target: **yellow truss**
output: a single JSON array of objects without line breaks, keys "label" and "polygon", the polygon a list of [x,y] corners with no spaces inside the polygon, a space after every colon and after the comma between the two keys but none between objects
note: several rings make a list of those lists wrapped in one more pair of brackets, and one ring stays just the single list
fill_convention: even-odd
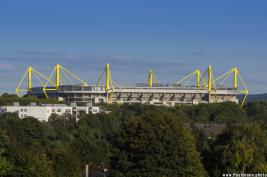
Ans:
[{"label": "yellow truss", "polygon": [[[233,88],[237,90],[240,94],[244,94],[245,95],[243,100],[241,104],[241,106],[242,108],[244,104],[249,93],[249,91],[238,69],[236,68],[238,67],[235,67],[231,69],[226,72],[214,80],[213,79],[213,83],[217,85],[216,83],[221,80],[220,84],[219,85],[219,86],[223,85],[223,84],[233,73]],[[242,84],[243,89],[239,89],[238,84],[238,80],[242,81],[241,82],[241,86]]]},{"label": "yellow truss", "polygon": [[[74,84],[68,76],[69,75],[76,79],[77,80],[84,86],[88,86],[88,84],[73,73],[68,70],[62,66],[58,64],[54,67],[54,68],[49,77],[46,83],[44,84],[43,89],[44,92],[46,97],[48,97],[47,92],[45,91],[58,90],[59,86],[64,84],[65,80],[66,79],[68,79],[70,83]],[[47,87],[49,83],[53,82],[52,87],[48,88]],[[55,82],[52,81],[52,79],[55,75]],[[66,78],[64,78],[65,76]]]},{"label": "yellow truss", "polygon": [[196,70],[183,78],[180,80],[174,83],[177,85],[181,85],[180,84],[184,83],[185,86],[188,85],[188,84],[195,76],[196,80],[195,85],[198,89],[200,87],[201,75],[201,73],[199,69]]},{"label": "yellow truss", "polygon": [[[105,68],[104,68],[99,77],[95,85],[98,86],[102,84],[105,85],[105,88],[107,96],[108,103],[110,103],[110,98],[112,94],[114,87],[114,83],[111,76],[110,65],[111,64],[106,64]],[[103,83],[104,82],[106,83]]]},{"label": "yellow truss", "polygon": [[213,79],[213,74],[212,67],[213,66],[209,65],[205,72],[203,74],[200,78],[199,87],[203,87],[207,89],[207,91],[211,94],[212,91],[215,91],[214,94],[216,95],[216,84],[213,83],[214,77]]},{"label": "yellow truss", "polygon": [[[111,89],[113,89],[113,83],[111,75],[110,66],[109,64],[106,64],[105,68],[104,68],[99,77],[95,85],[98,86],[102,84],[105,85],[106,89],[106,92],[110,90]],[[104,82],[106,83],[103,83]]]},{"label": "yellow truss", "polygon": [[[41,84],[43,87],[45,84],[46,83],[42,81],[41,78],[45,80],[47,82],[51,82],[49,83],[55,84],[51,81],[49,81],[47,77],[46,77],[35,69],[33,67],[29,66],[25,72],[17,87],[16,88],[16,93],[19,97],[20,96],[20,92],[29,92],[31,91],[33,87],[33,82],[32,84],[33,78],[33,76],[35,76]],[[26,80],[27,77],[27,89],[22,89],[21,87],[22,83]]]}]

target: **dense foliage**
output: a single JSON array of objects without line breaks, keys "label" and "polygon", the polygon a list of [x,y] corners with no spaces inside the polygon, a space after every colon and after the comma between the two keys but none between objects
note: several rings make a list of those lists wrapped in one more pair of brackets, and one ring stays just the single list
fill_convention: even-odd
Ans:
[{"label": "dense foliage", "polygon": [[53,104],[64,103],[55,99],[49,98],[38,98],[34,96],[30,96],[18,97],[17,95],[13,94],[9,94],[5,93],[4,95],[3,93],[1,97],[0,95],[0,105],[11,105],[15,102],[19,103],[21,105],[29,105],[31,103],[37,103],[35,104],[46,103]]},{"label": "dense foliage", "polygon": [[[138,176],[147,177],[171,177],[175,176],[184,177],[204,176],[217,177],[222,176],[222,173],[240,172],[247,173],[267,173],[267,102],[248,103],[242,110],[238,104],[228,103],[190,106],[162,107],[143,105],[111,105],[106,108],[111,112],[106,114],[89,115],[81,114],[77,120],[70,116],[59,117],[55,115],[51,116],[48,122],[40,122],[30,117],[22,119],[17,118],[16,114],[7,113],[0,116],[0,177],[84,177],[85,165],[88,164],[90,171],[97,171],[102,172],[107,171],[105,175],[117,177],[123,176],[132,177]],[[212,134],[204,129],[194,125],[197,123],[212,125],[222,124],[226,127],[221,132]],[[2,101],[8,98],[0,98]]]},{"label": "dense foliage", "polygon": [[192,133],[181,120],[167,114],[157,113],[153,113],[139,117],[132,117],[128,119],[128,121],[122,123],[118,133],[115,134],[113,143],[115,150],[110,168],[113,170],[113,176],[120,177],[151,176],[155,177],[176,176],[183,177],[187,176],[196,177],[204,177],[205,172],[200,160],[200,155],[195,146],[195,139]]}]

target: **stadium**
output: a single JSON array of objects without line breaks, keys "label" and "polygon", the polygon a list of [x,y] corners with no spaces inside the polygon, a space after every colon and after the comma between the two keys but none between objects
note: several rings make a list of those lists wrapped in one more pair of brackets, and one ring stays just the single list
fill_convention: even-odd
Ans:
[{"label": "stadium", "polygon": [[[135,103],[172,106],[183,104],[190,105],[204,103],[217,103],[230,101],[231,102],[240,103],[241,107],[244,103],[248,94],[248,90],[244,81],[237,67],[232,68],[220,76],[215,78],[212,70],[212,66],[208,66],[207,70],[202,73],[199,68],[180,80],[169,84],[163,84],[159,83],[155,74],[151,68],[149,72],[147,83],[136,84],[132,86],[123,86],[115,84],[111,76],[110,65],[107,63],[99,78],[95,84],[90,85],[81,79],[72,72],[62,66],[57,64],[53,69],[50,75],[47,77],[32,67],[28,67],[17,87],[16,92],[19,97],[23,93],[40,97],[55,98],[59,100],[64,100],[67,104],[76,103],[90,103],[95,104],[106,103],[110,104],[114,103],[123,104],[131,104]],[[243,98],[240,102],[238,98],[241,94]],[[38,83],[34,84],[34,80],[38,81]]]}]

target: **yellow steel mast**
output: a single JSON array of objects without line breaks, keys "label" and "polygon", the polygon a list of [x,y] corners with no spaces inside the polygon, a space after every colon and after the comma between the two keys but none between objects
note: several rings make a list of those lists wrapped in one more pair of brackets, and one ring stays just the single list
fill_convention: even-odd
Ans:
[{"label": "yellow steel mast", "polygon": [[61,67],[58,63],[55,68],[56,74],[56,85],[55,85],[57,89],[60,85],[60,78],[61,80],[60,73],[60,69]]},{"label": "yellow steel mast", "polygon": [[149,71],[148,84],[148,86],[151,87],[153,86],[153,71],[151,68]]},{"label": "yellow steel mast", "polygon": [[176,85],[184,83],[185,85],[183,86],[186,86],[192,79],[193,78],[195,77],[195,85],[198,89],[201,85],[201,71],[198,69],[194,71],[180,80],[174,83],[176,84]]},{"label": "yellow steel mast", "polygon": [[[219,85],[219,86],[223,85],[223,84],[231,75],[233,72],[233,86],[232,86],[236,91],[237,89],[238,93],[243,94],[245,95],[243,100],[241,104],[241,108],[243,106],[249,93],[249,89],[248,91],[246,84],[243,79],[237,67],[235,67],[231,69],[226,72],[217,78],[213,81],[214,85],[218,80],[222,80],[220,84]],[[239,90],[238,81],[241,81],[241,84],[242,88],[240,89]]]},{"label": "yellow steel mast", "polygon": [[213,66],[209,65],[208,70],[208,90],[210,94],[212,90],[212,81],[213,83],[212,78],[213,78],[212,67]]},{"label": "yellow steel mast", "polygon": [[[58,90],[60,85],[61,85],[61,81],[63,78],[61,76],[61,70],[65,75],[67,74],[71,76],[80,82],[83,86],[87,86],[88,84],[73,73],[68,70],[59,64],[57,64],[54,68],[49,77],[47,81],[43,87],[43,91],[44,91],[46,97],[48,97],[46,90],[47,91]],[[47,88],[49,83],[53,83],[52,86],[52,88]],[[52,81],[52,79],[55,74],[55,82]]]},{"label": "yellow steel mast", "polygon": [[29,67],[28,70],[28,90],[30,91],[32,88],[32,67]]},{"label": "yellow steel mast", "polygon": [[108,64],[106,64],[106,91],[108,94],[108,91],[110,88],[111,75],[110,74],[110,65]]},{"label": "yellow steel mast", "polygon": [[201,77],[201,73],[199,69],[195,71],[196,79],[196,87],[199,88],[200,87]]},{"label": "yellow steel mast", "polygon": [[[18,85],[16,89],[16,93],[19,97],[20,96],[20,92],[30,92],[32,90],[33,86],[33,76],[35,76],[41,84],[43,87],[45,83],[46,82],[42,82],[44,81],[48,81],[48,78],[47,78],[42,74],[35,69],[33,67],[29,66],[23,76]],[[22,83],[26,80],[27,77],[27,89],[20,88],[22,87]],[[42,80],[43,78],[43,81]]]},{"label": "yellow steel mast", "polygon": [[234,75],[234,79],[233,81],[234,83],[233,82],[234,88],[235,89],[237,89],[238,85],[238,71],[237,67],[234,67],[233,70]]}]

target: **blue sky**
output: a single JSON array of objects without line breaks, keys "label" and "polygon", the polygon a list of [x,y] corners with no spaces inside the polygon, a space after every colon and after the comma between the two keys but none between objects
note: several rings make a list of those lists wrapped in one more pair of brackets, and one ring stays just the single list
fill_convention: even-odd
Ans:
[{"label": "blue sky", "polygon": [[117,83],[125,83],[146,82],[148,69],[152,66],[160,82],[173,82],[197,68],[204,70],[209,64],[213,65],[215,77],[232,67],[237,66],[246,81],[251,93],[260,93],[267,92],[267,19],[267,1],[263,0],[164,0],[51,0],[43,1],[39,0],[2,0],[0,5],[0,93],[13,92],[27,66],[31,65],[47,76],[56,62],[61,64],[75,73],[90,83],[94,83],[106,62],[111,64],[113,80]]}]

